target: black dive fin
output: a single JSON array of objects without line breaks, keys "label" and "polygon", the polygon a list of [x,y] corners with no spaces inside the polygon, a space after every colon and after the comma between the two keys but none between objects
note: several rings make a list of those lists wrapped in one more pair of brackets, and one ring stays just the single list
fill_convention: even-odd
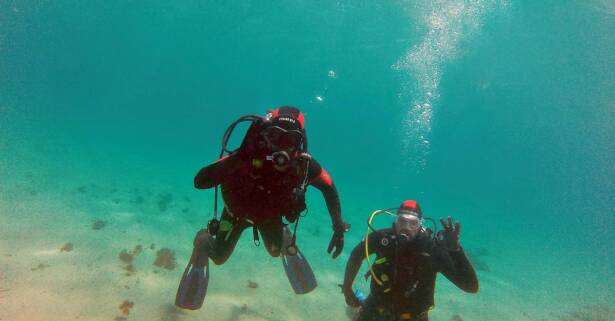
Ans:
[{"label": "black dive fin", "polygon": [[195,310],[200,309],[203,304],[207,289],[209,278],[209,267],[207,263],[205,266],[198,267],[190,263],[189,263],[182,277],[176,296],[175,305],[184,309]]},{"label": "black dive fin", "polygon": [[[188,264],[183,274],[177,291],[175,303],[178,307],[191,310],[195,310],[200,309],[203,304],[207,290],[209,278],[209,258],[206,251],[202,251],[207,247],[198,245],[199,236],[201,236],[203,232],[199,232],[195,241],[195,247],[189,263]],[[201,251],[197,249],[201,247]]]},{"label": "black dive fin", "polygon": [[[291,243],[290,232],[286,226],[284,229],[284,242],[281,257],[286,274],[293,289],[296,294],[305,294],[310,292],[317,287],[317,282],[314,274],[308,262],[305,257],[295,245]],[[290,252],[296,252],[293,256]]]}]

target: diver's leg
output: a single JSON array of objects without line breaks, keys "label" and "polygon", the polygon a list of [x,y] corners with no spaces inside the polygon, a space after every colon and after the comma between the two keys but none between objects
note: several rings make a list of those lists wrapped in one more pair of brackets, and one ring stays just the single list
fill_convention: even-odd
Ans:
[{"label": "diver's leg", "polygon": [[196,233],[193,243],[193,250],[188,264],[182,276],[176,295],[175,305],[184,309],[195,310],[200,309],[203,304],[208,287],[209,275],[209,254],[214,243],[214,239],[206,229],[202,229]]},{"label": "diver's leg", "polygon": [[216,265],[221,265],[230,257],[243,231],[248,225],[242,220],[237,220],[234,218],[224,209],[221,216],[220,227],[216,235],[215,239],[211,238],[212,244],[209,256]]},{"label": "diver's leg", "polygon": [[262,223],[257,226],[263,239],[265,247],[271,256],[276,257],[280,255],[282,244],[284,223],[283,225],[282,220],[280,216],[280,218],[268,220]]},{"label": "diver's leg", "polygon": [[415,317],[410,320],[414,321],[427,321],[429,320],[428,315],[428,311],[427,311],[420,314],[415,316]]}]

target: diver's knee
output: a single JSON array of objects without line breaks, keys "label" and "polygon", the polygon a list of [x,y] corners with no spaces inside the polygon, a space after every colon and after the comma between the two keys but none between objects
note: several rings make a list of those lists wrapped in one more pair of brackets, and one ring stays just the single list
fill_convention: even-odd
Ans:
[{"label": "diver's knee", "polygon": [[267,248],[267,249],[269,253],[272,257],[279,257],[280,255],[281,250],[280,249],[278,246],[273,245]]},{"label": "diver's knee", "polygon": [[213,238],[206,229],[201,229],[203,230],[198,231],[194,239],[193,244],[194,246],[200,250],[206,250],[210,248],[213,242]]},{"label": "diver's knee", "polygon": [[221,265],[225,263],[228,259],[228,255],[227,257],[223,257],[219,258],[210,257],[210,258],[215,265]]},{"label": "diver's knee", "polygon": [[209,253],[209,257],[213,263],[217,265],[221,265],[225,263],[230,257],[232,253],[232,248],[229,252],[229,249],[224,247],[217,247],[215,243],[212,243],[211,251]]}]

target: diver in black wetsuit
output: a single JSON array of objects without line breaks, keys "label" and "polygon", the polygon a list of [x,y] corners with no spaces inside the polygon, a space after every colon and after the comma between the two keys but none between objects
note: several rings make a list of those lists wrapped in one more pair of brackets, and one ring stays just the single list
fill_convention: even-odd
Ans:
[{"label": "diver in black wetsuit", "polygon": [[[342,221],[341,210],[338,194],[330,176],[307,151],[307,139],[304,124],[304,115],[296,107],[284,106],[271,111],[266,117],[244,116],[230,126],[223,139],[223,151],[219,160],[201,169],[193,179],[196,189],[221,188],[224,205],[220,221],[215,217],[210,222],[207,229],[201,229],[195,238],[192,256],[180,283],[175,304],[186,309],[199,309],[203,303],[209,278],[208,263],[210,259],[216,264],[223,264],[231,255],[243,231],[251,226],[255,243],[260,244],[259,233],[269,254],[274,257],[281,256],[286,273],[295,293],[302,294],[312,291],[316,286],[316,281],[309,265],[295,244],[295,234],[291,233],[283,219],[296,225],[301,213],[306,209],[305,193],[308,186],[314,186],[322,192],[331,218],[333,234],[327,250],[335,259],[341,252],[344,245],[344,234],[350,226]],[[253,121],[240,147],[233,151],[226,150],[226,144],[234,128],[240,121]],[[230,155],[223,156],[226,151]]]},{"label": "diver in black wetsuit", "polygon": [[[461,289],[470,293],[477,293],[479,288],[477,277],[459,242],[460,227],[459,222],[453,223],[452,218],[448,216],[448,222],[440,220],[444,230],[440,231],[436,237],[432,237],[432,231],[422,226],[422,213],[417,201],[409,200],[403,203],[397,211],[397,218],[392,228],[374,231],[367,236],[367,249],[364,241],[355,247],[348,261],[342,290],[347,304],[354,307],[361,306],[357,321],[397,321],[401,320],[428,321],[428,311],[434,304],[434,297],[436,274],[440,272]],[[352,284],[359,270],[362,261],[366,256],[366,252],[376,255],[374,263],[370,268],[372,278],[369,295],[363,304],[352,289]]]}]

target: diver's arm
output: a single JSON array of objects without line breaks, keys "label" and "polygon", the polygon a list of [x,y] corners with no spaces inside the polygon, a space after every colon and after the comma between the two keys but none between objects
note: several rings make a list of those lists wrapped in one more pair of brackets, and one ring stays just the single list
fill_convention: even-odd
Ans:
[{"label": "diver's arm", "polygon": [[325,169],[321,167],[319,163],[315,159],[311,158],[308,172],[309,184],[312,185],[321,191],[324,197],[332,222],[333,230],[343,232],[346,228],[345,224],[342,220],[341,207],[338,193],[334,184],[330,176]]},{"label": "diver's arm", "polygon": [[450,215],[447,221],[440,219],[440,222],[443,228],[438,234],[435,243],[435,250],[438,251],[441,265],[441,272],[452,282],[461,289],[467,292],[474,293],[478,292],[479,287],[477,277],[473,267],[467,258],[460,244],[460,224],[458,221],[453,224],[453,220]]},{"label": "diver's arm", "polygon": [[362,262],[365,257],[365,241],[362,241],[353,249],[347,262],[346,267],[342,289],[344,292],[348,291],[352,291],[352,285],[361,266]]},{"label": "diver's arm", "polygon": [[[361,266],[363,259],[365,259],[365,240],[362,240],[352,251],[346,266],[343,285],[341,285],[345,298],[346,302],[349,306],[360,307],[360,302],[356,296],[352,288],[352,285]],[[381,237],[380,232],[376,232],[368,234],[368,242],[370,253],[371,254],[375,251],[378,241]]]},{"label": "diver's arm", "polygon": [[222,183],[226,177],[228,177],[237,169],[240,164],[240,160],[236,153],[220,158],[218,161],[203,168],[198,172],[194,179],[194,184],[197,189],[205,189],[210,188]]},{"label": "diver's arm", "polygon": [[479,289],[479,284],[475,270],[465,254],[464,250],[460,246],[457,251],[449,251],[442,247],[440,247],[442,262],[442,269],[441,271],[445,276],[448,279],[463,291],[471,293],[477,293]]},{"label": "diver's arm", "polygon": [[320,166],[316,160],[311,159],[308,171],[308,176],[310,184],[316,187],[322,192],[332,221],[333,235],[331,240],[327,249],[327,253],[333,253],[332,256],[334,259],[340,255],[343,249],[344,243],[344,234],[350,226],[342,221],[339,197],[337,191],[329,174]]}]

